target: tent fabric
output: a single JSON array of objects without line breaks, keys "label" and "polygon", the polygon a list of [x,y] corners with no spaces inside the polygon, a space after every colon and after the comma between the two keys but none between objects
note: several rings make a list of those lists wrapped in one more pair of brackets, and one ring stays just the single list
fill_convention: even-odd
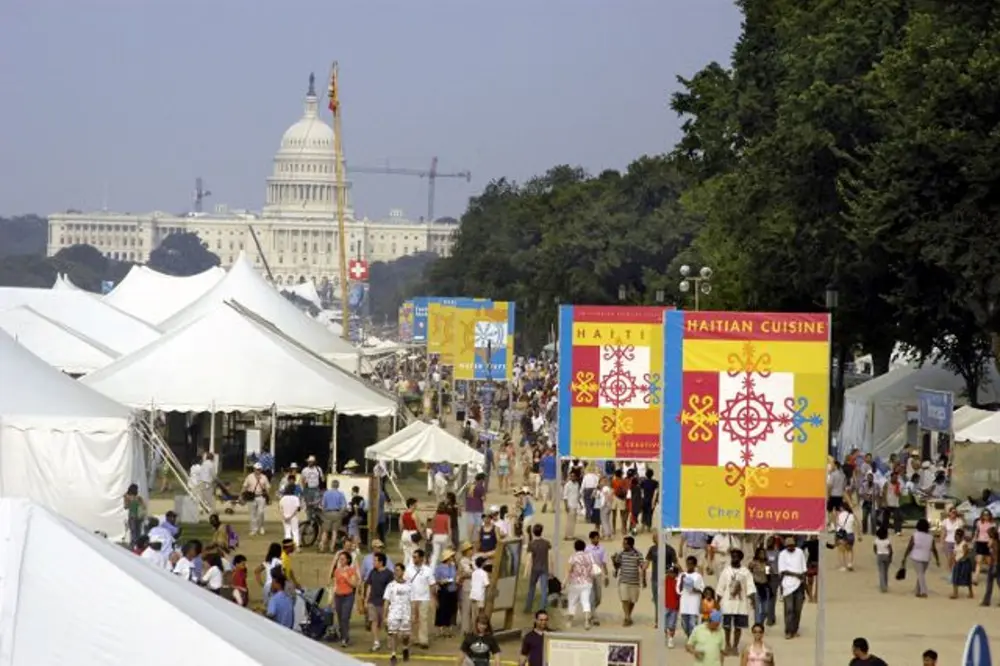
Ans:
[{"label": "tent fabric", "polygon": [[29,306],[26,305],[0,312],[0,328],[14,338],[28,350],[43,360],[51,366],[69,374],[86,374],[110,363],[120,355],[96,341],[92,340],[68,327],[37,312]]},{"label": "tent fabric", "polygon": [[[845,391],[844,413],[839,436],[840,453],[856,448],[869,453],[876,443],[883,441],[906,422],[907,412],[915,408],[917,403],[917,388],[955,392],[956,405],[967,401],[963,396],[965,384],[961,377],[941,364],[928,363],[918,367],[900,367]],[[1000,374],[988,363],[988,380],[980,389],[979,404],[995,402],[1000,383]]]},{"label": "tent fabric", "polygon": [[56,370],[29,352],[6,333],[0,332],[0,369],[15,381],[0,381],[0,497],[27,497],[94,530],[117,536],[124,534],[125,516],[121,498],[130,483],[137,483],[145,493],[146,479],[142,442],[131,431],[129,410]]},{"label": "tent fabric", "polygon": [[222,268],[216,266],[195,275],[183,277],[164,274],[144,266],[133,266],[123,280],[111,291],[102,298],[103,301],[135,317],[153,325],[159,324],[194,302],[223,279],[226,273]]},{"label": "tent fabric", "polygon": [[[1000,412],[986,412],[986,416],[960,429],[955,428],[955,442],[986,443],[1000,444]],[[984,410],[976,410],[981,413]]]},{"label": "tent fabric", "polygon": [[298,297],[314,305],[318,308],[322,308],[322,301],[317,290],[315,284],[310,280],[298,284],[281,287],[281,291],[293,294]]},{"label": "tent fabric", "polygon": [[416,421],[372,446],[366,448],[365,457],[371,460],[405,462],[421,462],[432,463],[445,461],[455,464],[470,464],[482,466],[485,461],[484,455],[471,447],[465,442],[436,425],[420,421]]},{"label": "tent fabric", "polygon": [[[124,548],[99,537],[44,508],[24,500],[0,500],[0,666],[71,664],[75,666],[122,666],[139,662],[145,666],[175,666],[193,648],[199,662],[237,666],[282,666],[293,663],[308,666],[361,666],[362,662],[290,630],[165,571],[157,569]],[[53,627],[53,616],[58,616],[58,630]]]},{"label": "tent fabric", "polygon": [[0,288],[0,312],[26,305],[49,319],[57,322],[119,354],[127,354],[156,340],[161,334],[158,329],[106,303],[87,292],[79,290],[57,289]]},{"label": "tent fabric", "polygon": [[352,372],[357,368],[358,351],[347,341],[330,333],[324,326],[301,311],[258,274],[242,251],[225,277],[196,301],[160,324],[163,330],[170,331],[190,323],[210,312],[223,303],[234,301],[274,325],[290,338],[327,359],[334,360],[343,368]]},{"label": "tent fabric", "polygon": [[63,274],[59,273],[51,288],[57,290],[70,290],[85,291],[72,282],[67,274]]},{"label": "tent fabric", "polygon": [[162,411],[264,411],[274,405],[281,414],[315,413],[335,410],[344,415],[389,416],[396,412],[396,402],[366,385],[361,379],[337,367],[290,339],[276,328],[240,309],[239,305],[222,303],[200,318],[170,331],[153,344],[81,379],[83,383],[123,404],[138,408],[153,406]]}]

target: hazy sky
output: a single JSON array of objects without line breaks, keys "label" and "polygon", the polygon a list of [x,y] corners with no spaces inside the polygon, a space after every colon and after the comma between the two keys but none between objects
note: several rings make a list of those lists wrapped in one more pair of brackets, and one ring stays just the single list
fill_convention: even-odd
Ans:
[{"label": "hazy sky", "polygon": [[[472,170],[473,181],[440,179],[435,214],[460,216],[468,199],[492,179],[505,176],[521,181],[563,162],[596,171],[624,167],[639,154],[664,152],[677,138],[679,121],[666,105],[677,74],[689,75],[713,59],[728,62],[741,19],[731,0],[397,0],[393,1],[131,0],[0,0],[0,215],[100,209],[105,198],[112,210],[142,212],[156,209],[178,212],[190,209],[194,178],[201,175],[214,194],[207,204],[260,208],[265,184],[283,131],[300,117],[309,71],[315,71],[322,91],[332,59],[340,60],[345,154],[349,163],[425,168],[437,154],[441,171]],[[357,213],[379,218],[396,206],[414,219],[426,211],[426,180],[401,176],[355,175],[352,196]]]}]

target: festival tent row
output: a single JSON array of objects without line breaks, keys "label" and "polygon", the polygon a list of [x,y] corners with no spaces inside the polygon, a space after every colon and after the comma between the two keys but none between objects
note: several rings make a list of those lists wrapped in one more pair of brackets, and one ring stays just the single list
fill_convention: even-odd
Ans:
[{"label": "festival tent row", "polygon": [[[844,412],[839,435],[839,447],[841,454],[857,448],[865,452],[871,452],[907,422],[907,414],[916,409],[918,388],[955,392],[957,405],[967,401],[963,396],[965,382],[959,375],[941,364],[928,362],[921,366],[899,367],[846,391]],[[1000,374],[990,362],[985,368],[987,379],[980,388],[978,404],[997,402],[1000,388]]]},{"label": "festival tent row", "polygon": [[104,302],[135,317],[155,326],[159,324],[197,300],[225,277],[226,271],[219,267],[213,267],[199,274],[183,277],[167,275],[144,266],[133,266],[123,280],[111,291],[102,298]]},{"label": "festival tent row", "polygon": [[158,329],[110,305],[83,290],[14,288],[0,287],[0,312],[27,305],[36,312],[71,329],[77,333],[120,355],[128,354],[156,340],[161,334]]},{"label": "festival tent row", "polygon": [[318,413],[335,410],[342,415],[389,416],[396,412],[396,402],[348,372],[327,361],[288,336],[286,331],[236,303],[219,302],[200,306],[206,309],[198,317],[174,326],[154,343],[81,379],[82,383],[129,407],[167,411],[222,412],[267,411],[274,405],[280,414]]},{"label": "festival tent row", "polygon": [[285,286],[281,287],[281,291],[292,294],[314,305],[318,308],[322,308],[322,301],[314,283],[310,280],[298,284]]},{"label": "festival tent row", "polygon": [[72,282],[68,275],[60,273],[57,276],[51,288],[55,290],[68,290],[85,291]]},{"label": "festival tent row", "polygon": [[131,430],[129,410],[62,373],[28,351],[6,333],[0,332],[0,364],[3,379],[0,383],[0,497],[29,497],[64,516],[90,528],[117,538],[124,533],[124,515],[121,498],[130,483],[137,482],[144,486],[145,475],[143,446]]},{"label": "festival tent row", "polygon": [[0,509],[0,666],[60,664],[95,666],[141,663],[145,666],[175,666],[191,649],[198,662],[236,666],[281,666],[292,663],[307,666],[362,666],[362,662],[289,630],[269,620],[149,564],[127,550],[94,535],[48,510],[23,499],[2,499]]},{"label": "festival tent row", "polygon": [[485,460],[484,455],[471,447],[462,440],[449,433],[437,425],[421,421],[416,421],[365,450],[366,459],[384,462],[419,462],[434,463],[444,461],[459,465],[470,464],[482,466]]},{"label": "festival tent row", "polygon": [[234,301],[274,325],[286,335],[320,356],[335,363],[349,372],[356,372],[358,365],[358,350],[349,342],[331,333],[324,325],[305,314],[284,297],[255,270],[242,251],[224,278],[191,304],[160,323],[159,327],[165,331],[171,331],[190,323],[207,314],[223,303]]},{"label": "festival tent row", "polygon": [[12,309],[0,311],[0,328],[23,345],[27,349],[51,366],[71,375],[79,375],[86,374],[107,365],[120,356],[117,352],[65,325],[38,312],[28,305],[23,305]]}]

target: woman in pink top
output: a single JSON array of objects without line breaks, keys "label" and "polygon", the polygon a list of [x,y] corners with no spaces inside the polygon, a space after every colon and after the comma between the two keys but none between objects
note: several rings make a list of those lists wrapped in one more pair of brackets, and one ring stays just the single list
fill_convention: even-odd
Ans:
[{"label": "woman in pink top", "polygon": [[975,551],[975,570],[973,576],[973,582],[977,585],[981,570],[984,569],[988,572],[991,565],[990,556],[989,539],[989,529],[994,526],[993,516],[989,510],[984,509],[979,517],[975,522],[974,527],[975,541],[974,545]]},{"label": "woman in pink top", "polygon": [[775,662],[773,650],[769,646],[765,644],[763,639],[765,631],[763,624],[757,623],[752,626],[752,642],[745,647],[741,655],[740,666],[775,666]]}]

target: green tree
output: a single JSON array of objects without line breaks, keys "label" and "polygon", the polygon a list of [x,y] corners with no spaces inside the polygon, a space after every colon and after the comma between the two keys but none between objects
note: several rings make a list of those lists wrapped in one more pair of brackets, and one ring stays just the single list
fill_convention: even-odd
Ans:
[{"label": "green tree", "polygon": [[370,312],[375,321],[397,321],[399,308],[406,299],[419,294],[414,291],[415,286],[419,283],[428,267],[437,259],[437,255],[430,252],[423,252],[412,255],[405,256],[390,262],[373,262],[370,268],[369,285]]},{"label": "green tree", "polygon": [[151,253],[147,264],[150,268],[169,275],[188,276],[200,273],[220,264],[219,257],[210,251],[207,246],[197,234],[189,232],[168,235]]}]

